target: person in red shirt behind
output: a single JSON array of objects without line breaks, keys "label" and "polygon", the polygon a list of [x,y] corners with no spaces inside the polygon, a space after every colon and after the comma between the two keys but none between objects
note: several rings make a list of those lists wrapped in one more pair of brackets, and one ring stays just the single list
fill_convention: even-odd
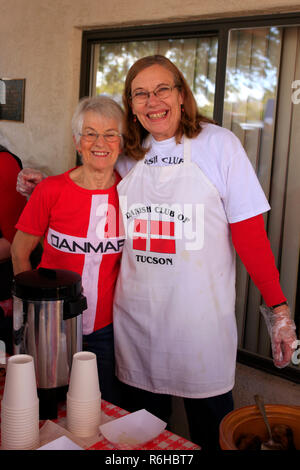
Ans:
[{"label": "person in red shirt behind", "polygon": [[86,349],[96,354],[102,398],[120,406],[120,391],[118,382],[115,376],[112,314],[114,290],[117,277],[124,240],[119,222],[119,205],[116,187],[121,178],[114,167],[121,150],[123,112],[119,105],[111,99],[103,96],[83,99],[79,103],[72,118],[72,132],[75,145],[82,158],[82,165],[72,169],[63,174],[46,178],[35,188],[16,226],[18,230],[12,246],[12,254],[14,275],[32,268],[29,257],[39,240],[44,236],[44,250],[40,267],[52,269],[68,269],[81,275],[84,295],[87,299],[88,308],[83,312],[83,342]]},{"label": "person in red shirt behind", "polygon": [[0,145],[0,192],[1,196],[0,213],[0,338],[5,344],[6,352],[12,355],[12,305],[11,288],[13,276],[13,271],[11,257],[11,244],[16,232],[15,225],[22,211],[26,204],[26,198],[16,191],[16,184],[18,174],[22,168],[21,160],[4,147]]}]

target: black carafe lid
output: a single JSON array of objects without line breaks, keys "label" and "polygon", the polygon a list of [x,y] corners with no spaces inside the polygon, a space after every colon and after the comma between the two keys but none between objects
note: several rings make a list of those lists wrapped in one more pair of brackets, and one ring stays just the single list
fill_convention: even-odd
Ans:
[{"label": "black carafe lid", "polygon": [[23,272],[16,275],[13,282],[12,293],[15,296],[24,300],[29,300],[33,301],[38,300],[63,300],[76,298],[81,294],[82,286],[80,274],[67,270],[39,268],[37,269]]}]

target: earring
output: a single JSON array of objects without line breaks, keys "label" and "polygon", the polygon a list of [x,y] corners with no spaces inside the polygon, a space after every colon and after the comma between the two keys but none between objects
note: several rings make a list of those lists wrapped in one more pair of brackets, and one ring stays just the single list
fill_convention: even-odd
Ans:
[{"label": "earring", "polygon": [[137,119],[136,115],[133,115],[133,122],[136,123]]},{"label": "earring", "polygon": [[184,111],[184,106],[185,105],[181,104],[181,113],[184,114],[185,110]]}]

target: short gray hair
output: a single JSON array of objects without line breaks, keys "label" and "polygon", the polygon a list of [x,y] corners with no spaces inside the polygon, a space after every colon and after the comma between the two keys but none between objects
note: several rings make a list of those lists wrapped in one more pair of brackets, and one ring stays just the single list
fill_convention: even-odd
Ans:
[{"label": "short gray hair", "polygon": [[120,105],[115,101],[113,99],[106,96],[100,95],[101,96],[88,97],[82,98],[79,102],[77,106],[73,115],[72,122],[72,133],[75,138],[76,143],[79,144],[85,113],[89,111],[92,111],[103,117],[108,118],[115,119],[118,123],[118,129],[121,134],[123,130],[123,125],[124,113]]}]

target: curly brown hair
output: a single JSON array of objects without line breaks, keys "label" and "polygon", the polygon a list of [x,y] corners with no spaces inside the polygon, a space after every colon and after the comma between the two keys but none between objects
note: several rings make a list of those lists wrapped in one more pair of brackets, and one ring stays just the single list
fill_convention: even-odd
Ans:
[{"label": "curly brown hair", "polygon": [[190,138],[196,137],[200,133],[202,129],[201,123],[209,122],[214,124],[214,121],[200,114],[198,110],[196,101],[188,84],[180,70],[167,57],[160,55],[154,55],[141,58],[135,62],[129,70],[127,74],[123,96],[123,102],[125,113],[124,134],[124,153],[130,156],[136,160],[139,160],[143,158],[148,149],[142,147],[142,143],[149,133],[138,121],[134,122],[134,116],[132,112],[131,101],[131,85],[133,80],[140,72],[148,67],[155,65],[159,65],[165,68],[171,72],[173,76],[175,86],[183,93],[183,102],[184,112],[181,116],[181,120],[175,135],[176,141],[178,144],[182,136],[184,135]]}]

